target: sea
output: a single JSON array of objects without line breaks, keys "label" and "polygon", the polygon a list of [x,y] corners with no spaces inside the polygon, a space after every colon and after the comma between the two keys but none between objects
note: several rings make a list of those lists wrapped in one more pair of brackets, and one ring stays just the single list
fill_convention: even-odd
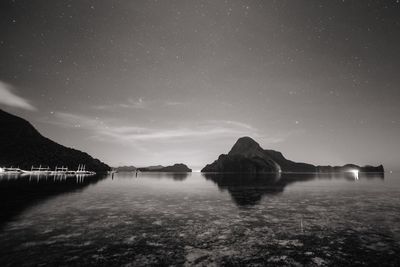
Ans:
[{"label": "sea", "polygon": [[400,266],[400,173],[358,173],[331,174],[291,173],[254,175],[249,174],[159,173],[115,173],[95,176],[68,176],[0,175],[0,266]]}]

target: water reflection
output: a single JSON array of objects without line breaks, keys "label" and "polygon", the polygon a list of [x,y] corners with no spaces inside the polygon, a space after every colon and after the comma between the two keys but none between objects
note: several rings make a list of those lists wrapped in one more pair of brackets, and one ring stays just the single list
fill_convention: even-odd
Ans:
[{"label": "water reflection", "polygon": [[95,184],[106,177],[106,175],[87,176],[81,175],[67,176],[69,175],[27,175],[9,174],[0,176],[0,230],[4,225],[5,223],[22,212],[29,207],[40,203],[45,200],[58,195],[84,189],[87,186]]},{"label": "water reflection", "polygon": [[358,173],[356,178],[354,173],[350,172],[348,173],[286,173],[254,174],[215,173],[204,173],[203,175],[206,179],[214,182],[220,190],[227,190],[231,196],[233,201],[240,207],[254,206],[260,202],[264,196],[280,194],[284,191],[285,187],[294,182],[303,182],[318,179],[345,179],[351,181],[356,181],[360,179],[384,179],[384,173]]},{"label": "water reflection", "polygon": [[183,172],[141,172],[137,173],[129,172],[119,172],[114,176],[117,178],[139,178],[137,179],[144,178],[152,178],[161,179],[165,178],[174,180],[175,181],[182,181],[186,180],[191,173]]},{"label": "water reflection", "polygon": [[252,206],[258,204],[265,195],[271,195],[280,194],[288,184],[298,181],[303,181],[315,179],[315,174],[284,174],[280,173],[260,174],[244,174],[222,173],[203,173],[205,178],[214,182],[220,190],[227,190],[230,194],[234,202],[240,207]]},{"label": "water reflection", "polygon": [[186,180],[189,174],[187,173],[163,173],[162,176],[167,178],[171,178],[176,181],[182,181]]},{"label": "water reflection", "polygon": [[384,173],[376,173],[356,172],[358,173],[352,172],[344,172],[342,173],[318,173],[316,174],[316,178],[321,179],[345,179],[349,181],[354,181],[366,179],[371,180],[376,180],[374,179],[383,180],[384,178]]},{"label": "water reflection", "polygon": [[[385,183],[381,182],[383,175],[359,173],[359,181],[349,174],[269,174],[265,175],[141,173],[136,178],[135,173],[116,173],[113,181],[110,174],[107,180],[98,182],[101,178],[85,177],[81,180],[74,177],[4,177],[0,179],[1,201],[7,198],[8,203],[1,206],[1,215],[12,207],[20,213],[17,217],[9,215],[7,226],[0,230],[0,266],[36,266],[40,265],[97,266],[167,266],[208,266],[213,264],[223,266],[349,266],[381,266],[383,262],[388,266],[399,266],[399,214],[400,185],[398,177],[388,174]],[[29,210],[29,200],[38,205]]]}]

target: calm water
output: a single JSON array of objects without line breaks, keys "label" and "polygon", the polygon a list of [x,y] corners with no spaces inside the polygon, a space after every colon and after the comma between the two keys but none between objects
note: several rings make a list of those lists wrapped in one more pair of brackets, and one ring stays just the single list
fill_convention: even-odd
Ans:
[{"label": "calm water", "polygon": [[218,175],[149,173],[143,174],[118,173],[113,176],[84,178],[28,177],[0,177],[0,266],[63,265],[129,266],[168,265],[196,265],[201,266],[218,265],[235,266],[248,265],[259,266],[270,265],[314,266],[333,265],[371,265],[400,266],[400,178],[395,174],[360,176],[357,181],[351,174],[346,176],[302,174],[255,176]]}]

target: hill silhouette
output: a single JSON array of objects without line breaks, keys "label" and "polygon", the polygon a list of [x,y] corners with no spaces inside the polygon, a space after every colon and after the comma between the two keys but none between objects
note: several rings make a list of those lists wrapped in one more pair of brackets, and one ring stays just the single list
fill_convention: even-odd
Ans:
[{"label": "hill silhouette", "polygon": [[356,169],[361,172],[383,172],[384,170],[382,165],[376,167],[372,166],[367,166],[361,167],[353,164],[349,164],[342,166],[316,166],[311,164],[295,162],[285,158],[281,152],[273,150],[265,150],[255,141],[249,137],[240,137],[231,149],[228,154],[223,154],[219,156],[217,160],[212,163],[205,166],[202,170],[202,172],[220,172],[243,173],[294,172],[312,173],[317,172],[344,172]]},{"label": "hill silhouette", "polygon": [[110,170],[109,166],[97,159],[95,159],[85,152],[63,146],[43,136],[27,121],[4,111],[0,109],[0,123],[1,127],[0,136],[0,166],[10,167],[12,166],[30,170],[31,166],[48,166],[53,169],[57,166],[67,166],[71,169],[76,169],[79,164],[85,164],[87,170],[99,172],[105,172]]}]

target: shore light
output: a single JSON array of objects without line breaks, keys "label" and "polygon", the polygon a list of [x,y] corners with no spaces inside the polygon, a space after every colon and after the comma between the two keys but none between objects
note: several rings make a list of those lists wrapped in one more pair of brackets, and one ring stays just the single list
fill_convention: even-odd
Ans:
[{"label": "shore light", "polygon": [[359,170],[353,169],[355,170],[351,170],[351,171],[354,175],[355,179],[358,180],[359,178]]}]

